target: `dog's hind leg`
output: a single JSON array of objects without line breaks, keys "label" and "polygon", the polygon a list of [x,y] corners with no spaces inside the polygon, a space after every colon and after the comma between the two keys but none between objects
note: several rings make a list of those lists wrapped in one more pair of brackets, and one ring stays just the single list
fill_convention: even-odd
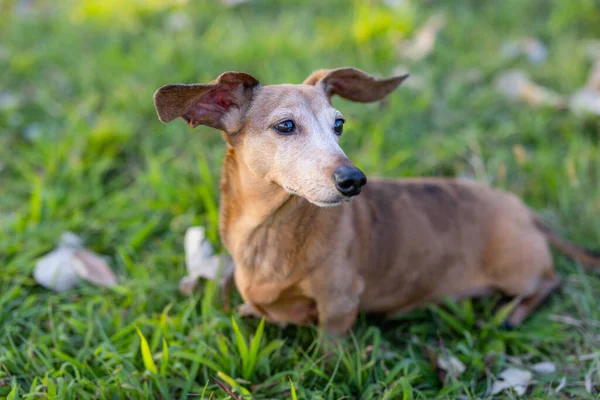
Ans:
[{"label": "dog's hind leg", "polygon": [[554,270],[552,257],[547,239],[538,229],[526,219],[514,220],[506,219],[498,222],[487,253],[488,259],[487,269],[490,286],[510,297],[516,297],[520,300],[505,322],[505,327],[510,328],[520,324],[555,290],[560,286],[560,278]]}]

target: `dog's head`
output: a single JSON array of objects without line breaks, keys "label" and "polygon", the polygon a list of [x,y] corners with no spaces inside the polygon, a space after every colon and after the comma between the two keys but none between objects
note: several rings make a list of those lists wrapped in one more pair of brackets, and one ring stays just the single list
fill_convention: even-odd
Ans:
[{"label": "dog's head", "polygon": [[350,162],[338,144],[345,121],[341,113],[331,106],[331,96],[338,95],[349,100],[360,102],[373,102],[383,99],[405,79],[407,75],[379,80],[355,68],[316,71],[300,85],[287,84],[263,86],[250,74],[235,72],[225,72],[211,83],[186,85],[182,84],[166,85],[158,89],[154,96],[154,103],[160,120],[167,123],[181,116],[191,128],[203,124],[223,131],[225,139],[234,149],[240,160],[257,178],[278,184],[288,192],[301,196],[318,206],[331,206],[339,204],[360,193],[362,186],[367,182],[364,174]]}]

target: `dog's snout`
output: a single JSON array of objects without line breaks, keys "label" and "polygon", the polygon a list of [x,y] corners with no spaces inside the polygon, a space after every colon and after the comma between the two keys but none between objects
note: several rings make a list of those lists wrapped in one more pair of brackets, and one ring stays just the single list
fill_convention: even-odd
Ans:
[{"label": "dog's snout", "polygon": [[367,181],[366,177],[362,171],[355,167],[340,166],[334,171],[334,180],[337,190],[345,196],[353,196],[357,195],[361,192],[361,188],[365,185]]}]

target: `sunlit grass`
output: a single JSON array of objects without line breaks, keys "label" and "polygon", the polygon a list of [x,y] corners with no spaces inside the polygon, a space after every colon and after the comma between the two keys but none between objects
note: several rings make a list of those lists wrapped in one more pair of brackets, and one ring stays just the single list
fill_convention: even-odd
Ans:
[{"label": "sunlit grass", "polygon": [[[527,395],[546,399],[564,375],[568,384],[560,393],[572,398],[592,398],[582,383],[589,372],[597,389],[600,278],[557,256],[557,267],[565,279],[564,289],[519,329],[505,332],[499,326],[510,307],[498,297],[428,307],[390,321],[361,315],[349,339],[328,348],[315,329],[274,326],[223,312],[215,284],[205,284],[190,298],[178,293],[178,281],[184,273],[183,236],[188,226],[202,224],[218,249],[218,180],[224,147],[218,133],[202,127],[190,131],[183,123],[159,124],[152,105],[152,92],[165,83],[210,81],[226,69],[251,72],[264,83],[300,82],[315,69],[351,65],[385,77],[401,66],[409,70],[418,84],[401,87],[385,104],[366,105],[334,100],[348,122],[341,146],[367,174],[400,177],[430,175],[471,177],[517,193],[567,237],[593,248],[600,248],[600,130],[597,118],[577,117],[566,111],[530,108],[503,98],[494,88],[495,75],[509,68],[524,68],[536,81],[567,95],[585,83],[591,64],[583,45],[600,34],[599,9],[587,0],[545,2],[509,0],[502,3],[459,0],[452,2],[397,1],[397,10],[379,1],[254,1],[229,9],[217,1],[106,1],[38,2],[0,1],[0,274],[0,397],[75,399],[110,398],[230,398],[214,380],[218,379],[237,397],[320,399],[357,398],[380,399],[483,398],[493,377],[517,358],[525,365],[548,360],[557,364],[558,373],[539,377]],[[31,274],[36,258],[52,249],[62,232],[77,231],[92,250],[108,256],[121,281],[113,290],[82,286],[61,295],[36,286]],[[447,21],[433,53],[422,61],[411,64],[400,56],[398,41],[411,35],[430,15],[444,13]],[[548,44],[549,60],[539,67],[501,54],[502,41],[532,35]],[[467,366],[461,377],[442,379],[430,355],[449,353]]]}]

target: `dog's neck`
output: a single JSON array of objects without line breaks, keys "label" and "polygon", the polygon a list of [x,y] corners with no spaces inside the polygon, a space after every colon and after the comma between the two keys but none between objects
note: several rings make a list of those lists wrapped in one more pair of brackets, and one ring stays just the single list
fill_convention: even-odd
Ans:
[{"label": "dog's neck", "polygon": [[222,168],[219,228],[222,242],[230,253],[236,258],[236,253],[240,252],[249,245],[256,232],[265,227],[272,227],[276,229],[278,224],[285,220],[285,224],[293,224],[295,217],[303,215],[305,212],[316,211],[317,207],[300,197],[289,194],[280,186],[255,175],[251,172],[233,148],[228,145]]}]

